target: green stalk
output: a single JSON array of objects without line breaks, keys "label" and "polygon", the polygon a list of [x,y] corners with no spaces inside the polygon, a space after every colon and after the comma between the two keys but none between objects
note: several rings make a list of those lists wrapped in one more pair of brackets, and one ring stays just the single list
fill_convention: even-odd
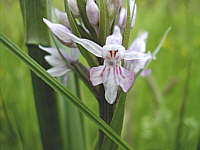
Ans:
[{"label": "green stalk", "polygon": [[[32,72],[31,71],[32,82],[35,100],[37,115],[39,120],[39,124],[42,141],[43,146],[44,150],[53,150],[57,149],[62,150],[63,148],[62,140],[61,131],[58,114],[58,104],[56,100],[56,95],[53,89]],[[50,67],[44,59],[46,53],[38,48],[39,43],[40,44],[45,46],[49,46],[50,42],[50,37],[47,29],[42,20],[43,17],[48,17],[48,12],[49,4],[48,0],[20,0],[26,31],[26,42],[28,50],[30,56],[34,59],[46,69]]]}]

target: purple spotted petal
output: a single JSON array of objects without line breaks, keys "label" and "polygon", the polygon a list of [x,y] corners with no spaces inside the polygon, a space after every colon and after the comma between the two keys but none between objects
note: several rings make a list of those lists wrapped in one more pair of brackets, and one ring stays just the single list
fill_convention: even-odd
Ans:
[{"label": "purple spotted petal", "polygon": [[128,92],[128,91],[133,84],[134,80],[134,72],[129,71],[122,67],[117,67],[116,73],[118,77],[119,83],[119,84],[123,90],[124,92]]},{"label": "purple spotted petal", "polygon": [[93,85],[94,86],[98,85],[102,83],[103,83],[103,78],[104,72],[106,68],[106,66],[102,65],[103,66],[93,67],[90,69],[90,79]]}]

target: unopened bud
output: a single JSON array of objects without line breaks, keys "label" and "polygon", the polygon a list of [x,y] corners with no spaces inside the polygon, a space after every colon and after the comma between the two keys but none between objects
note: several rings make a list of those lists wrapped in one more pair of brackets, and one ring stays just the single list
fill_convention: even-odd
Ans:
[{"label": "unopened bud", "polygon": [[66,13],[59,10],[55,8],[55,14],[60,23],[64,25],[69,28],[71,28],[70,25],[67,14]]},{"label": "unopened bud", "polygon": [[122,36],[120,30],[120,29],[117,25],[114,27],[114,31],[113,34],[107,37],[106,41],[106,45],[111,44],[117,44],[121,45],[122,43]]},{"label": "unopened bud", "polygon": [[132,18],[131,24],[131,28],[133,28],[135,24],[137,12],[137,6],[135,2],[134,1],[130,1],[130,6]]},{"label": "unopened bud", "polygon": [[123,5],[123,0],[107,0],[107,3],[108,13],[110,17],[116,16],[116,15],[119,11],[119,10]]},{"label": "unopened bud", "polygon": [[77,0],[68,0],[68,4],[70,9],[74,16],[75,15],[77,17],[80,15],[77,3]]},{"label": "unopened bud", "polygon": [[86,6],[86,12],[90,23],[95,26],[98,25],[99,21],[99,16],[100,12],[98,7],[96,3],[95,4],[94,0],[88,0]]},{"label": "unopened bud", "polygon": [[[120,12],[118,24],[123,30],[126,26],[127,18],[127,9],[123,8],[122,8]],[[131,23],[131,28],[133,28],[135,24],[137,12],[137,6],[134,2],[135,1],[130,1],[130,8],[131,20],[132,18]],[[135,4],[135,6],[133,5]]]},{"label": "unopened bud", "polygon": [[125,28],[127,20],[127,12],[125,8],[122,8],[120,11],[119,20],[118,24],[123,30]]}]

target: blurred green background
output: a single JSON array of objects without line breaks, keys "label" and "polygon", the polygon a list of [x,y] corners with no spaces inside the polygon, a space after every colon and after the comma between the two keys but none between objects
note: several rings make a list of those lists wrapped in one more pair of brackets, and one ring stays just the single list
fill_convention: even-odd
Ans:
[{"label": "blurred green background", "polygon": [[[135,27],[132,31],[131,36],[131,41],[136,37],[138,33],[144,30],[149,31],[149,37],[147,41],[147,49],[153,51],[156,47],[166,29],[170,26],[173,27],[156,59],[150,66],[152,69],[152,75],[147,78],[139,78],[129,93],[126,105],[125,123],[123,129],[123,137],[137,150],[169,150],[176,149],[177,141],[180,145],[179,149],[184,150],[193,150],[200,149],[200,93],[200,34],[200,0],[144,0],[138,2],[138,13]],[[18,59],[14,55],[10,53],[4,45],[0,43],[0,150],[17,150],[21,149],[28,150],[42,150],[41,140],[33,97],[30,74],[28,68]],[[19,45],[22,49],[26,50],[24,29],[20,6],[18,0],[0,0],[0,32],[5,34]],[[94,139],[97,133],[97,129],[88,119],[86,122],[87,142],[89,150],[94,143]],[[84,86],[82,92],[84,102],[97,114],[97,102]],[[52,5],[63,10],[64,8],[61,2],[54,0]]]}]

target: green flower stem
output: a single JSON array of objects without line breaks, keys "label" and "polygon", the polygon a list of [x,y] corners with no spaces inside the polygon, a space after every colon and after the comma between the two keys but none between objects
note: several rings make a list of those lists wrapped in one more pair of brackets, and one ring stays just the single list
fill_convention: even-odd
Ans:
[{"label": "green flower stem", "polygon": [[[102,119],[109,125],[112,119],[114,110],[114,105],[108,104],[104,97],[104,92],[102,92],[103,97],[100,101],[99,99],[99,114]],[[99,142],[98,144],[101,148],[101,146],[103,142],[103,140],[105,136],[105,135],[100,129],[99,134]]]},{"label": "green flower stem", "polygon": [[125,150],[132,150],[132,149],[113,129],[99,117],[94,113],[84,104],[80,101],[80,99],[75,96],[60,83],[54,78],[47,73],[44,68],[43,68],[35,61],[29,56],[23,52],[23,51],[7,38],[4,35],[0,34],[0,41],[9,48],[9,50],[21,59],[30,69],[55,90],[59,92],[63,95],[67,97],[70,102],[75,106],[83,113],[89,118],[94,121],[97,126],[112,140],[122,148]]}]

